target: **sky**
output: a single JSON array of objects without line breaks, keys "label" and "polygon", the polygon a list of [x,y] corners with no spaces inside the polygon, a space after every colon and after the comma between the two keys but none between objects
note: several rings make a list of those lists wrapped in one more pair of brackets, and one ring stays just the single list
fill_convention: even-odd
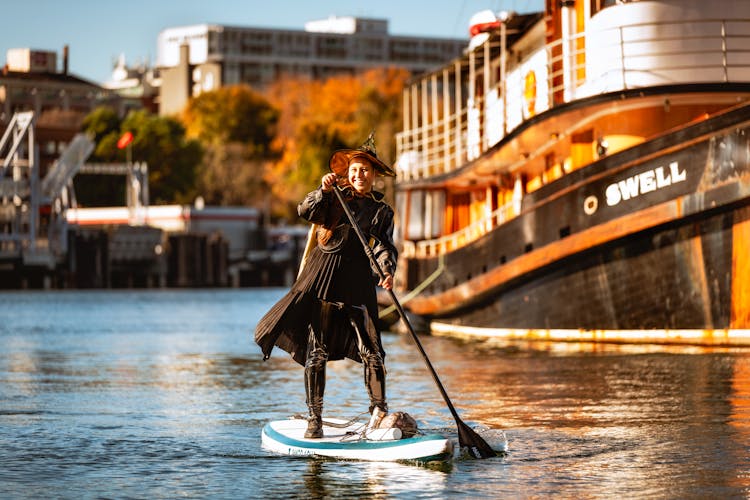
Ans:
[{"label": "sky", "polygon": [[239,0],[1,0],[0,15],[3,21],[0,31],[0,67],[6,63],[6,51],[10,48],[28,48],[58,52],[58,70],[62,69],[61,57],[64,44],[69,46],[69,72],[77,76],[100,84],[110,79],[114,62],[123,53],[128,66],[143,62],[155,63],[157,55],[157,36],[164,28],[197,24],[210,24],[303,30],[305,22],[336,16],[370,17],[389,20],[389,34],[399,35],[456,38],[468,38],[469,21],[472,15],[482,10],[527,12],[543,10],[544,0]]}]

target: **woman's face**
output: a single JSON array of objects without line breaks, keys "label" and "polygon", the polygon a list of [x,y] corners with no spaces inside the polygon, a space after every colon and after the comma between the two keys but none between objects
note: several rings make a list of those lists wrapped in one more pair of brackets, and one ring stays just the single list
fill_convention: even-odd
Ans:
[{"label": "woman's face", "polygon": [[371,192],[375,175],[373,167],[366,159],[359,157],[354,157],[350,162],[348,170],[348,180],[351,186],[358,192],[363,194]]}]

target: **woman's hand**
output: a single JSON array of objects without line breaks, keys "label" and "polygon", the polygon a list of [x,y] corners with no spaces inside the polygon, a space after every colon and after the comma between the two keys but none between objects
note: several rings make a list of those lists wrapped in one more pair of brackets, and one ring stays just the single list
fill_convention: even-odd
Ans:
[{"label": "woman's hand", "polygon": [[325,192],[330,192],[337,183],[338,178],[337,174],[333,173],[328,173],[322,177],[321,182],[322,190]]},{"label": "woman's hand", "polygon": [[388,274],[386,274],[384,279],[381,279],[378,284],[378,285],[387,290],[391,290],[393,286],[393,279],[392,275]]}]

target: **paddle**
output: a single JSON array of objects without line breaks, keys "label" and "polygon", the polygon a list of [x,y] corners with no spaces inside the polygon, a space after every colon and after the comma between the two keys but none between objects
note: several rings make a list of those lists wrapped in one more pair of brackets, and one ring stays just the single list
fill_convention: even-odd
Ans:
[{"label": "paddle", "polygon": [[[496,456],[496,453],[485,440],[466,424],[460,418],[429,359],[420,341],[395,294],[392,290],[388,290],[389,294],[401,317],[419,350],[442,396],[457,424],[459,443],[462,447],[466,447],[474,458],[487,458]],[[333,190],[344,210],[349,221],[361,242],[368,257],[373,266],[377,271],[381,279],[385,279],[385,274],[376,259],[352,213],[342,196],[338,187],[334,186]]]}]

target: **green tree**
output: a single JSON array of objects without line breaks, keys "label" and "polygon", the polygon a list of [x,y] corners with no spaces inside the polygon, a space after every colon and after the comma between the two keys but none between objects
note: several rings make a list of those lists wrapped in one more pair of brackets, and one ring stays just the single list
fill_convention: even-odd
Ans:
[{"label": "green tree", "polygon": [[82,125],[83,130],[93,135],[95,143],[99,146],[103,138],[113,133],[117,133],[120,128],[121,121],[116,112],[113,108],[106,106],[100,106],[89,113],[84,119]]},{"label": "green tree", "polygon": [[[127,131],[133,132],[134,139],[130,146],[132,160],[148,162],[150,201],[154,204],[177,203],[191,203],[195,196],[196,169],[201,160],[203,152],[199,142],[187,139],[183,125],[174,118],[156,116],[145,110],[131,111],[122,121],[112,108],[100,107],[91,112],[84,120],[83,130],[93,135],[97,144],[89,162],[126,162],[126,150],[117,148],[117,141]],[[75,187],[79,204],[91,206],[123,205],[125,201],[125,180],[119,176],[79,175],[75,178]]]},{"label": "green tree", "polygon": [[[82,130],[90,134],[93,138],[95,145],[94,151],[88,161],[102,163],[120,161],[124,161],[124,157],[118,159],[116,144],[120,135],[121,121],[113,107],[102,106],[95,109],[84,118],[82,125]],[[83,206],[119,206],[125,204],[125,182],[123,178],[115,176],[79,174],[74,177],[74,187],[78,203]]]},{"label": "green tree", "polygon": [[132,161],[146,161],[149,166],[149,187],[151,195],[151,202],[155,204],[180,203],[191,203],[196,195],[196,181],[197,169],[202,158],[203,150],[198,141],[187,139],[184,126],[176,118],[155,116],[144,109],[129,113],[122,124],[122,132],[131,131],[134,136],[132,147]]}]

